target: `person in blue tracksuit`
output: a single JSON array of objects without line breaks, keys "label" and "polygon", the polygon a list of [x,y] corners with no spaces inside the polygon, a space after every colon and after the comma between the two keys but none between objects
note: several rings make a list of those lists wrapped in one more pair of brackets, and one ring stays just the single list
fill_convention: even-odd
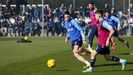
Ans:
[{"label": "person in blue tracksuit", "polygon": [[71,18],[70,14],[67,10],[64,14],[64,22],[63,20],[61,24],[65,29],[66,27],[67,33],[67,37],[66,35],[65,43],[68,43],[68,40],[71,40],[72,42],[72,50],[75,57],[80,61],[87,65],[90,65],[90,63],[82,57],[79,53],[83,51],[87,51],[86,50],[82,48],[82,45],[83,43],[86,44],[84,32],[83,31],[79,24],[75,19]]},{"label": "person in blue tracksuit", "polygon": [[[117,38],[119,41],[123,43],[129,48],[129,45],[127,41],[126,42],[123,38],[122,39],[118,33],[118,30],[120,26],[120,19],[110,14],[110,11],[107,9],[105,9],[104,12],[105,17],[104,18],[109,24],[110,25],[111,25],[114,30],[115,31],[113,36]],[[114,46],[113,38],[111,38],[111,41],[112,49],[115,49],[115,44]]]}]

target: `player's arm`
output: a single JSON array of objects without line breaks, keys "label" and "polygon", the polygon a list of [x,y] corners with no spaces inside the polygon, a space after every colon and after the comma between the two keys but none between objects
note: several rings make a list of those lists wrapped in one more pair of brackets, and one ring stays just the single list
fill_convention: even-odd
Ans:
[{"label": "player's arm", "polygon": [[111,19],[118,23],[119,25],[120,23],[120,19],[114,16],[111,16]]},{"label": "player's arm", "polygon": [[[67,32],[66,40],[65,38],[65,43],[68,43],[69,38],[70,40],[70,36]],[[64,27],[64,21],[62,21],[61,25]]]},{"label": "player's arm", "polygon": [[110,32],[110,33],[106,42],[106,46],[110,45],[109,44],[109,42],[114,32],[114,28],[113,30],[112,26],[110,26],[105,20],[103,23],[103,27],[109,30]]},{"label": "player's arm", "polygon": [[65,40],[66,45],[67,44],[70,38],[69,34],[67,33],[66,39]]},{"label": "player's arm", "polygon": [[[119,28],[120,28],[120,23],[121,23],[119,18],[115,17],[116,16],[111,16],[111,19],[115,21],[116,23],[117,21],[118,27]],[[118,30],[119,30],[120,29],[118,29]]]}]

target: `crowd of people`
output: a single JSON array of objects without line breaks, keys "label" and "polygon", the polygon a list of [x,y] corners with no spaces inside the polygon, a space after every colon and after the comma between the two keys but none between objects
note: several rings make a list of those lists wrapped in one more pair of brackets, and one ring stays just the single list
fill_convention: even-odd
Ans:
[{"label": "crowd of people", "polygon": [[[0,36],[12,36],[10,37],[18,36],[22,36],[26,35],[31,36],[41,36],[42,30],[43,28],[46,36],[67,36],[66,35],[66,29],[64,29],[61,25],[62,20],[63,22],[63,15],[66,10],[68,10],[73,18],[76,19],[83,29],[86,36],[88,36],[90,28],[91,28],[91,22],[90,17],[89,15],[90,11],[87,5],[85,8],[82,6],[80,6],[78,10],[76,10],[74,9],[72,4],[69,5],[69,7],[66,7],[63,3],[57,8],[53,9],[47,4],[43,6],[44,10],[43,13],[44,15],[42,20],[42,7],[41,7],[37,5],[29,5],[27,8],[23,9],[22,7],[21,12],[22,13],[16,14],[16,10],[17,10],[15,6],[9,7],[3,7],[0,3]],[[122,12],[113,11],[111,13],[118,17],[121,21],[121,25],[119,29],[120,34],[123,35],[127,35],[129,27],[128,18],[129,17],[125,14],[120,13]],[[44,18],[44,25],[42,29],[42,23],[41,23]],[[133,34],[133,26],[131,26],[131,31]],[[97,9],[96,7],[95,5],[95,9]],[[107,8],[109,7],[105,7],[103,8]],[[50,34],[51,32],[51,35]]]}]

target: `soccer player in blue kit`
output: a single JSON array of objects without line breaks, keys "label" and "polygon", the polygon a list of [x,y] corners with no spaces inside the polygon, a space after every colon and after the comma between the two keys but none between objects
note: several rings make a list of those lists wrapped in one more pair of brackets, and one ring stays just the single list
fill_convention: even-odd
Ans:
[{"label": "soccer player in blue kit", "polygon": [[90,63],[82,57],[79,53],[83,51],[88,51],[82,48],[82,44],[86,44],[85,37],[85,36],[82,29],[79,24],[75,19],[71,18],[70,14],[67,10],[64,14],[64,22],[63,20],[61,24],[65,29],[66,27],[67,33],[67,37],[66,35],[65,43],[68,43],[68,40],[71,40],[72,42],[72,50],[75,57],[80,61],[87,65],[90,65]]},{"label": "soccer player in blue kit", "polygon": [[[111,25],[115,32],[114,32],[113,36],[116,37],[119,41],[123,43],[129,48],[129,45],[127,41],[126,42],[123,38],[122,39],[118,33],[119,28],[120,26],[120,22],[119,18],[115,17],[116,16],[111,15],[111,13],[109,9],[105,9],[104,12],[104,17],[105,15],[104,19],[110,24],[108,25]],[[113,41],[113,37],[111,39],[111,43],[112,49],[115,49],[115,46]]]}]

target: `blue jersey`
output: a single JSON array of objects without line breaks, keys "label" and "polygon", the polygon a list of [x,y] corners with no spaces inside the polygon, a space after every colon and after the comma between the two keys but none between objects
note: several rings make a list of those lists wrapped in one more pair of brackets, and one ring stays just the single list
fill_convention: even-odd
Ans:
[{"label": "blue jersey", "polygon": [[112,28],[117,28],[118,26],[119,24],[120,26],[120,21],[117,17],[113,16],[109,16],[111,17],[104,17],[104,18],[109,24],[110,26],[111,24]]},{"label": "blue jersey", "polygon": [[67,29],[68,33],[66,38],[69,39],[73,40],[71,41],[79,39],[81,36],[83,41],[84,39],[85,41],[85,37],[82,29],[77,21],[73,19],[68,20],[70,21],[64,21],[60,24]]}]

